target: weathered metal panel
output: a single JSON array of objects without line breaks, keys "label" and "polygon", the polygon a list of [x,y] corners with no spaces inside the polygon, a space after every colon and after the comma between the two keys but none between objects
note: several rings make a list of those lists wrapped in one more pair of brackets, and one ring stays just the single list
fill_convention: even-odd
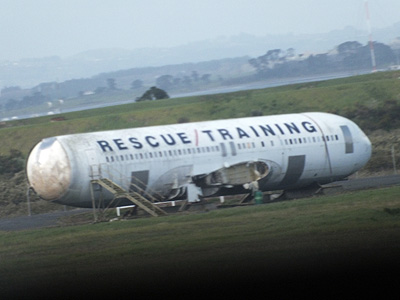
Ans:
[{"label": "weathered metal panel", "polygon": [[288,165],[286,173],[281,183],[282,186],[288,186],[296,184],[296,183],[300,178],[303,173],[305,164],[305,160],[306,156],[304,155],[300,155],[296,156],[289,156],[288,159]]}]

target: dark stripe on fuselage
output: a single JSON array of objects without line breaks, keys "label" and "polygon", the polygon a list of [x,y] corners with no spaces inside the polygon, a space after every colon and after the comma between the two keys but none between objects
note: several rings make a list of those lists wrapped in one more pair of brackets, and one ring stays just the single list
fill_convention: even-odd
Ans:
[{"label": "dark stripe on fuselage", "polygon": [[281,183],[282,187],[293,185],[298,181],[302,174],[304,170],[305,164],[305,155],[300,155],[298,156],[289,156],[288,159],[288,165],[286,173]]}]

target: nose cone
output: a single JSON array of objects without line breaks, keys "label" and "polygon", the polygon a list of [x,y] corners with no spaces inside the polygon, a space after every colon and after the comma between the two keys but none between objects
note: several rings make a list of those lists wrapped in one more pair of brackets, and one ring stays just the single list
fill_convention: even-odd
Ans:
[{"label": "nose cone", "polygon": [[43,140],[33,148],[29,156],[26,167],[28,180],[30,185],[40,197],[46,200],[56,200],[65,194],[71,183],[71,166],[67,154],[59,141],[55,138],[49,138]]},{"label": "nose cone", "polygon": [[354,168],[351,173],[353,173],[359,170],[365,166],[367,164],[371,157],[372,150],[371,143],[368,137],[360,129],[357,134],[355,138],[356,148],[355,154],[356,156],[356,161],[354,165]]},{"label": "nose cone", "polygon": [[372,148],[371,143],[368,137],[363,133],[362,137],[361,138],[361,150],[363,154],[362,156],[363,156],[365,162],[363,163],[365,164],[368,162],[371,157],[372,152]]}]

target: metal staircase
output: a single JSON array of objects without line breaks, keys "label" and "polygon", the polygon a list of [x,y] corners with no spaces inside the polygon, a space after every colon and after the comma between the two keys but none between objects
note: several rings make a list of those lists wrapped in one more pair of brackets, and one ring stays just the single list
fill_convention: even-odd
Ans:
[{"label": "metal staircase", "polygon": [[136,192],[129,192],[109,179],[105,178],[100,178],[98,179],[94,179],[90,182],[93,184],[97,184],[101,186],[109,191],[113,194],[115,198],[125,198],[131,201],[131,202],[151,215],[156,217],[166,215],[168,214],[163,210],[147,199],[138,193]]}]

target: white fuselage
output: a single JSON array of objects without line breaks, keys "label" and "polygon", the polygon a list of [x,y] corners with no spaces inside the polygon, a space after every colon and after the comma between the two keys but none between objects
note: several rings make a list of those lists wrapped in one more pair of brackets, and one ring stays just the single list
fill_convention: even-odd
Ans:
[{"label": "white fuselage", "polygon": [[[36,145],[30,154],[27,164],[27,175],[31,187],[44,199],[72,206],[91,206],[90,181],[97,178],[108,178],[127,190],[131,190],[131,184],[140,182],[147,191],[157,195],[162,200],[170,199],[194,187],[198,194],[205,196],[216,194],[231,194],[243,190],[246,185],[256,180],[259,190],[295,189],[315,183],[325,183],[344,178],[362,168],[371,156],[371,145],[369,140],[356,124],[347,119],[336,115],[324,113],[303,113],[212,121],[128,129],[59,136],[45,139]],[[254,163],[258,164],[265,171],[262,176],[259,169],[255,171]],[[111,201],[113,196],[106,194],[104,201]]]}]

